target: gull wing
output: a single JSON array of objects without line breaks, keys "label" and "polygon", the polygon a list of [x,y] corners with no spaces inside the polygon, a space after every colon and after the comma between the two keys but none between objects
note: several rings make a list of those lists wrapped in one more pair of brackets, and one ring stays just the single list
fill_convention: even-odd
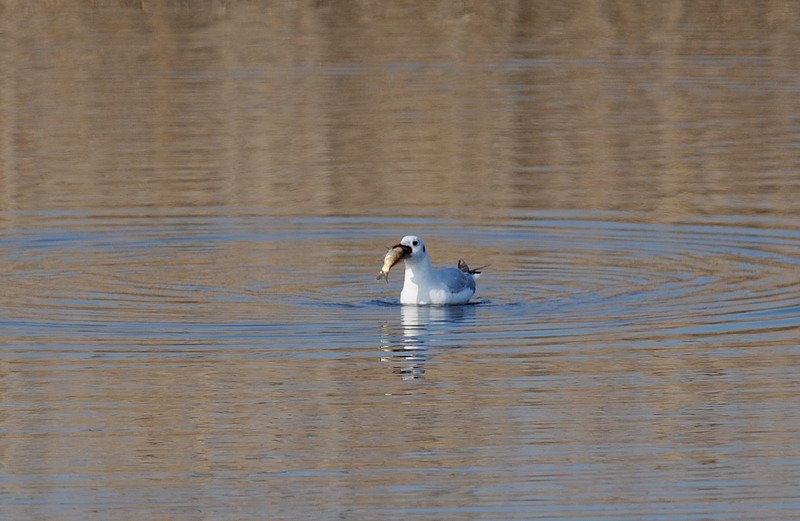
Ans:
[{"label": "gull wing", "polygon": [[448,268],[440,271],[442,281],[451,293],[459,293],[468,288],[474,291],[476,287],[476,284],[473,276],[456,268]]}]

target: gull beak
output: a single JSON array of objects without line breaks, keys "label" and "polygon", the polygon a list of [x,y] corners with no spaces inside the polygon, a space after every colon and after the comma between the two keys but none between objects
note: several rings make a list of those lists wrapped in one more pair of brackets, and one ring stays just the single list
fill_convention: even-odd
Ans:
[{"label": "gull beak", "polygon": [[409,256],[412,252],[412,248],[409,246],[400,244],[396,244],[390,249],[400,248],[403,252],[403,256]]}]

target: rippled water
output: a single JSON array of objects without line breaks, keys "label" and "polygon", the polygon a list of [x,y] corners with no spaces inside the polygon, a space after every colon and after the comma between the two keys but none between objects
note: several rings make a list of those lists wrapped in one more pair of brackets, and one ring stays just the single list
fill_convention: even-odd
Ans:
[{"label": "rippled water", "polygon": [[[800,512],[800,373],[800,192],[797,10],[791,4],[713,7],[676,3],[645,9],[592,3],[406,3],[401,5],[247,5],[77,7],[53,1],[47,8],[0,4],[2,65],[0,116],[0,518],[5,519],[466,519],[795,520]],[[387,284],[375,280],[385,248],[409,232],[424,236],[435,264],[488,264],[472,305],[447,307],[401,307],[402,266]]]},{"label": "rippled water", "polygon": [[[182,216],[38,216],[41,225],[23,236],[4,234],[6,294],[3,359],[5,512],[75,519],[100,509],[103,514],[192,517],[191,511],[227,519],[268,514],[298,518],[339,514],[357,517],[632,518],[681,519],[790,518],[798,507],[792,496],[798,474],[797,341],[800,230],[788,223],[767,229],[756,219],[714,219],[664,225],[625,221],[620,215],[522,213],[506,222],[455,228],[449,220],[429,218],[388,224],[361,218],[293,218]],[[399,275],[387,285],[374,281],[384,243],[410,227],[426,229],[434,260],[463,255],[490,263],[473,306],[418,308],[398,305]]]}]

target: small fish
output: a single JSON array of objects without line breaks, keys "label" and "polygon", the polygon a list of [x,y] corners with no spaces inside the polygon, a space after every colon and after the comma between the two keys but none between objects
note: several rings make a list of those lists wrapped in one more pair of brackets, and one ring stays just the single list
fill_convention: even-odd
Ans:
[{"label": "small fish", "polygon": [[411,252],[411,248],[408,246],[397,244],[389,249],[384,257],[384,263],[376,279],[378,280],[385,279],[388,284],[388,276],[390,269]]}]

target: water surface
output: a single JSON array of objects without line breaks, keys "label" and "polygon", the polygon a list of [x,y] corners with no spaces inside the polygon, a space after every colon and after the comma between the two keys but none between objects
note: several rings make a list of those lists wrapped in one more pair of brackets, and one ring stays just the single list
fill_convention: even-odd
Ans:
[{"label": "water surface", "polygon": [[[408,3],[401,5],[152,5],[79,7],[57,1],[46,7],[0,6],[0,278],[0,512],[2,519],[436,519],[795,520],[799,514],[800,220],[798,10],[788,3],[713,7],[677,2],[649,8],[597,3]],[[488,265],[471,306],[420,308],[398,305],[403,267],[397,266],[388,284],[374,280],[386,247],[410,232],[425,237],[434,263]]]}]

